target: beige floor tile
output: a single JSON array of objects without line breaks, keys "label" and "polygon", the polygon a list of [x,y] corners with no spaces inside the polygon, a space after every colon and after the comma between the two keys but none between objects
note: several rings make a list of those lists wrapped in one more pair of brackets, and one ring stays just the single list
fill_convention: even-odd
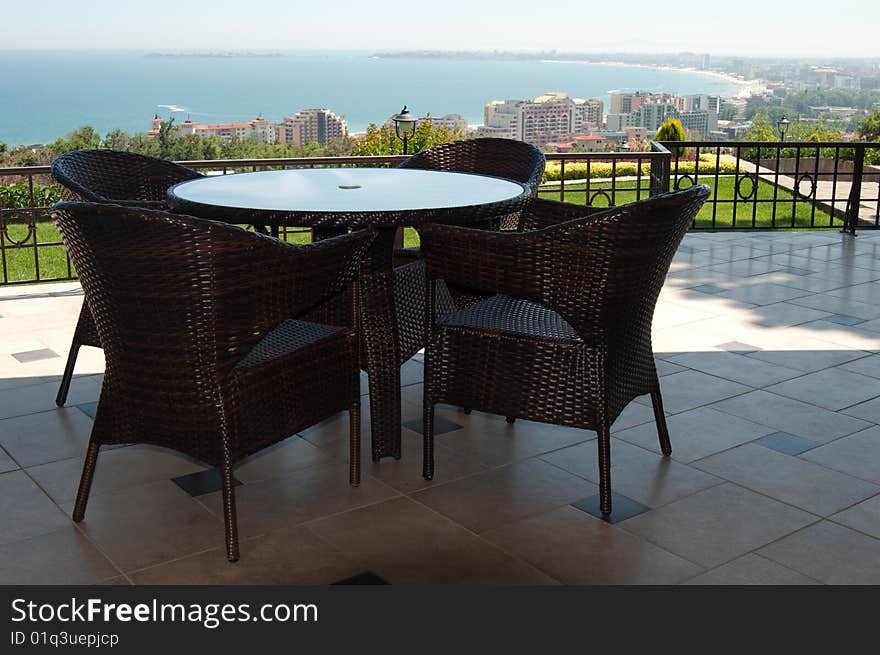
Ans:
[{"label": "beige floor tile", "polygon": [[880,355],[872,355],[841,364],[838,368],[854,373],[871,377],[880,378]]},{"label": "beige floor tile", "polygon": [[508,424],[504,417],[475,411],[466,416],[461,409],[447,406],[437,406],[434,414],[461,425],[463,429],[435,436],[436,443],[462,456],[491,467],[499,466],[531,457],[595,438],[596,432],[557,426],[518,419],[515,424]]},{"label": "beige floor tile", "polygon": [[824,294],[816,294],[796,299],[790,301],[794,304],[835,314],[841,314],[869,320],[880,318],[880,306],[861,302],[836,295]]},{"label": "beige floor tile", "polygon": [[19,468],[18,464],[0,447],[0,473],[15,470]]},{"label": "beige floor tile", "polygon": [[612,426],[612,431],[618,431],[647,423],[654,423],[655,419],[653,409],[648,403],[630,402],[614,422]]},{"label": "beige floor tile", "polygon": [[[107,555],[118,567],[127,572],[221,546],[225,543],[223,523],[171,481],[157,481],[90,498],[81,528]],[[68,512],[72,512],[73,502],[64,506]]]},{"label": "beige floor tile", "polygon": [[[251,536],[274,530],[299,524],[309,520],[386,500],[399,494],[395,490],[367,475],[362,475],[360,487],[352,487],[349,483],[348,466],[339,462],[334,462],[326,465],[316,466],[292,472],[285,476],[239,486],[235,490],[239,529],[242,536]],[[200,501],[218,518],[223,516],[221,491],[199,497]]]},{"label": "beige floor tile", "polygon": [[841,411],[841,413],[874,423],[880,423],[880,398],[874,398],[874,399],[849,407]]},{"label": "beige floor tile", "polygon": [[[686,411],[704,405],[747,392],[751,389],[744,385],[700,372],[688,370],[664,377],[660,384],[663,398],[664,409],[671,414]],[[639,402],[650,404],[650,398],[642,397]]]},{"label": "beige floor tile", "polygon": [[850,326],[845,326],[824,320],[816,320],[791,329],[804,331],[815,338],[822,339],[838,349],[873,351],[880,350],[880,332],[865,328],[867,323]]},{"label": "beige floor tile", "polygon": [[880,492],[878,486],[803,460],[754,444],[746,444],[733,449],[707,458],[693,464],[697,468],[763,494],[821,516],[828,516]]},{"label": "beige floor tile", "polygon": [[802,453],[802,458],[862,479],[880,484],[880,427],[874,427],[832,442],[818,448]]},{"label": "beige floor tile", "polygon": [[755,554],[747,554],[689,580],[684,584],[691,585],[771,585],[775,586],[796,585],[815,585],[819,582],[770,560]]},{"label": "beige floor tile", "polygon": [[540,460],[528,460],[425,490],[412,495],[416,500],[447,516],[469,529],[479,533],[518,519],[548,511],[554,508],[596,494],[598,489],[596,485]]},{"label": "beige floor tile", "polygon": [[[0,419],[36,413],[54,409],[58,386],[55,381],[46,383],[37,384],[9,389],[0,394]],[[71,385],[67,405],[73,405],[97,401],[100,393],[100,385],[90,376],[79,377],[75,376]]]},{"label": "beige floor tile", "polygon": [[368,569],[393,584],[555,584],[554,580],[529,564],[518,559],[423,506],[407,498],[401,498],[312,522],[307,526],[320,537]]},{"label": "beige floor tile", "polygon": [[243,584],[266,585],[317,585],[334,583],[363,572],[361,567],[305,528],[297,527],[274,531],[240,543],[240,560],[234,564],[227,561],[224,546],[195,555],[141,570],[131,574],[132,581],[140,585],[220,585]]},{"label": "beige floor tile", "polygon": [[880,396],[880,379],[864,376],[837,368],[832,368],[812,373],[767,387],[767,391],[835,411]]},{"label": "beige floor tile", "polygon": [[847,509],[830,517],[830,520],[844,525],[874,537],[880,539],[880,495],[877,495]]},{"label": "beige floor tile", "polygon": [[848,585],[880,584],[880,541],[831,522],[824,521],[799,531],[761,549],[759,554],[827,584]]},{"label": "beige floor tile", "polygon": [[[672,458],[678,461],[688,463],[777,431],[770,427],[704,407],[668,417],[667,424],[673,449]],[[615,433],[617,438],[658,453],[660,449],[656,428],[653,424],[645,424]]]},{"label": "beige floor tile", "polygon": [[539,568],[564,584],[585,585],[649,584],[675,584],[699,572],[700,567],[594,517],[571,507],[562,507],[548,513],[518,521],[485,533],[485,538]]},{"label": "beige floor tile", "polygon": [[803,372],[772,364],[737,353],[719,350],[702,352],[686,353],[672,357],[671,361],[698,371],[750,386],[759,388],[803,375]]},{"label": "beige floor tile", "polygon": [[733,415],[746,418],[751,421],[775,428],[775,431],[782,431],[824,443],[869,427],[870,423],[806,403],[764,391],[755,391],[748,394],[717,403],[711,408]]},{"label": "beige floor tile", "polygon": [[775,348],[750,353],[746,356],[776,365],[809,373],[827,368],[865,357],[869,353],[854,349],[846,349],[832,343],[813,340],[812,344],[808,345],[802,341],[793,348]]},{"label": "beige floor tile", "polygon": [[719,565],[782,537],[817,520],[815,516],[726,482],[665,506],[634,517],[622,524],[623,528],[643,537],[665,549],[696,563],[708,567]]},{"label": "beige floor tile", "polygon": [[830,313],[784,302],[775,304],[762,306],[750,311],[749,315],[757,325],[772,327],[787,327],[823,318],[830,315]]},{"label": "beige floor tile", "polygon": [[875,305],[880,305],[880,283],[874,282],[870,282],[844,287],[833,291],[829,291],[828,295],[842,298],[848,301],[852,301]]},{"label": "beige floor tile", "polygon": [[789,301],[807,295],[806,291],[771,283],[750,285],[742,285],[718,294],[722,297],[758,305],[768,305],[780,302]]},{"label": "beige floor tile", "polygon": [[22,470],[0,474],[0,544],[12,542],[41,535],[68,527],[70,520]]},{"label": "beige floor tile", "polygon": [[[166,481],[172,478],[204,470],[206,466],[181,454],[169,450],[151,446],[135,445],[122,448],[102,448],[98,458],[90,496],[95,497],[156,481]],[[83,456],[30,468],[28,472],[56,502],[62,503],[75,500],[83,466]]]},{"label": "beige floor tile", "polygon": [[[719,478],[618,439],[612,439],[611,454],[611,480],[614,491],[649,507],[657,507],[722,482]],[[597,446],[596,442],[588,442],[543,455],[542,459],[598,484],[599,478]]]},{"label": "beige floor tile", "polygon": [[486,471],[488,467],[479,462],[477,458],[456,451],[439,443],[435,443],[434,455],[435,471],[433,479],[429,482],[422,477],[423,447],[422,436],[405,429],[402,438],[402,456],[400,460],[385,457],[379,462],[371,461],[368,445],[364,445],[363,463],[365,472],[404,493],[408,493]]},{"label": "beige floor tile", "polygon": [[81,456],[85,454],[92,428],[92,422],[80,409],[65,407],[35,414],[0,420],[0,443],[24,468],[51,462]]},{"label": "beige floor tile", "polygon": [[68,526],[58,531],[0,546],[0,584],[25,585],[62,584],[66,585],[81,584],[93,584],[119,575],[119,571],[68,521]]},{"label": "beige floor tile", "polygon": [[298,436],[294,436],[252,455],[235,465],[234,474],[237,479],[245,483],[250,483],[283,476],[291,472],[317,465],[329,463],[333,459],[330,455],[309,442]]}]

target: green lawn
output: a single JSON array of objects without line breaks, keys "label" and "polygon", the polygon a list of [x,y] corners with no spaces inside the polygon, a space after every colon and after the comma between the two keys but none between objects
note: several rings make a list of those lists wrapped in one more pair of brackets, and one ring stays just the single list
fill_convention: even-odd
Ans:
[{"label": "green lawn", "polygon": [[[793,201],[792,194],[781,189],[777,190],[776,217],[772,222],[774,185],[763,181],[759,183],[757,203],[753,198],[736,201],[734,177],[719,177],[716,189],[713,178],[699,179],[712,188],[712,195],[697,217],[697,228],[730,228],[736,211],[735,225],[740,228],[780,226],[791,227],[793,215],[796,228],[827,227],[832,224],[831,215],[803,200]],[[7,238],[4,251],[6,276],[10,282],[37,280],[37,269],[33,247],[11,248]],[[40,280],[68,276],[67,260],[62,246],[47,246],[38,248]],[[619,205],[636,200],[635,181],[620,181],[614,195],[614,203]],[[584,205],[587,201],[585,184],[569,183],[565,185],[564,201]],[[60,236],[52,222],[39,222],[37,226],[37,243],[60,242]],[[598,191],[608,191],[610,196],[611,182],[594,182],[590,186],[590,194],[594,205],[605,206],[610,202]],[[27,226],[13,224],[8,227],[8,237],[14,240],[23,240],[27,235]],[[559,187],[543,186],[539,193],[542,198],[559,199]],[[418,237],[414,230],[406,229],[404,242],[407,247],[418,245]],[[308,233],[296,233],[289,236],[291,242],[306,242],[309,238]],[[742,186],[743,194],[748,196],[751,190],[749,181]],[[647,197],[647,180],[643,180],[642,198]],[[839,227],[843,224],[841,219],[835,218],[832,225]],[[34,240],[28,239],[25,245],[32,246]],[[711,202],[717,196],[718,204]]]},{"label": "green lawn", "polygon": [[[709,186],[713,193],[699,214],[696,223],[698,228],[730,228],[734,223],[737,228],[792,227],[792,216],[796,228],[827,227],[832,225],[831,215],[818,207],[814,210],[811,202],[800,199],[795,203],[792,194],[780,188],[776,194],[776,214],[774,223],[773,215],[774,185],[763,180],[759,182],[757,201],[751,196],[751,180],[741,183],[741,191],[749,200],[737,199],[734,177],[719,177],[717,187],[714,178],[699,179],[699,182]],[[617,190],[614,195],[614,204],[619,205],[636,200],[635,181],[620,181],[617,188],[633,190]],[[565,184],[564,201],[577,204],[587,204],[585,184]],[[590,185],[590,195],[594,205],[607,206],[610,201],[599,192],[604,191],[610,194],[611,182],[597,182]],[[560,200],[559,185],[550,187],[546,185],[539,190],[539,197]],[[641,198],[648,197],[647,180],[642,180]],[[842,219],[834,218],[833,226],[842,227]],[[842,209],[845,205],[845,198],[838,206]],[[684,180],[682,187],[688,186],[689,182]]]}]

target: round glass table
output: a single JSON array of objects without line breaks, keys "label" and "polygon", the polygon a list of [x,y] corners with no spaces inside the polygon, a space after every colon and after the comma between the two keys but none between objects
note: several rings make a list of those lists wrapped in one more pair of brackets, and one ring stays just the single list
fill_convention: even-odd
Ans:
[{"label": "round glass table", "polygon": [[519,182],[488,176],[454,172],[390,168],[324,168],[283,170],[210,176],[177,184],[168,190],[169,204],[178,212],[232,223],[270,226],[275,234],[280,226],[312,227],[314,240],[335,236],[350,229],[373,226],[378,233],[365,259],[360,280],[363,352],[362,367],[369,376],[373,460],[388,456],[399,458],[401,445],[400,366],[424,346],[424,266],[420,260],[394,267],[395,236],[399,227],[436,223],[467,225],[488,225],[520,210],[530,195],[530,190]]}]

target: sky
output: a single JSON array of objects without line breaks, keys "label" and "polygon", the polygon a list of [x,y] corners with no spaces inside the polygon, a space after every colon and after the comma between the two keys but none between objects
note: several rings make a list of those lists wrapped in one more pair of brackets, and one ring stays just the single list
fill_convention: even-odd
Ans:
[{"label": "sky", "polygon": [[481,2],[473,0],[442,0],[431,2],[360,0],[256,0],[186,0],[182,2],[111,0],[17,2],[3,0],[0,15],[0,49],[85,49],[106,48],[194,50],[294,50],[299,49],[387,51],[424,49],[447,50],[500,50],[530,51],[554,49],[571,52],[669,52],[692,51],[723,55],[793,57],[880,57],[880,0],[738,0],[731,2],[644,0],[574,0]]}]

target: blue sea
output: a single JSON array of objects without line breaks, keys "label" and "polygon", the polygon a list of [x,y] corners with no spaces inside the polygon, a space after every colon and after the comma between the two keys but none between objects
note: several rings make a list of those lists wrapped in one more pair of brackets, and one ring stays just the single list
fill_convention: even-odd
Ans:
[{"label": "blue sea", "polygon": [[483,105],[493,99],[531,98],[548,91],[564,91],[575,97],[600,97],[607,102],[610,90],[638,90],[735,95],[740,88],[722,79],[699,73],[613,65],[516,61],[401,58],[377,58],[366,52],[289,52],[275,58],[149,57],[147,52],[122,51],[0,51],[0,142],[16,145],[49,142],[82,125],[91,125],[103,134],[116,127],[132,133],[146,131],[153,114],[210,123],[247,120],[260,115],[274,121],[307,107],[325,107],[346,116],[350,131],[363,131],[369,123],[381,123],[406,104],[418,115],[460,113],[472,124],[482,123]]}]

